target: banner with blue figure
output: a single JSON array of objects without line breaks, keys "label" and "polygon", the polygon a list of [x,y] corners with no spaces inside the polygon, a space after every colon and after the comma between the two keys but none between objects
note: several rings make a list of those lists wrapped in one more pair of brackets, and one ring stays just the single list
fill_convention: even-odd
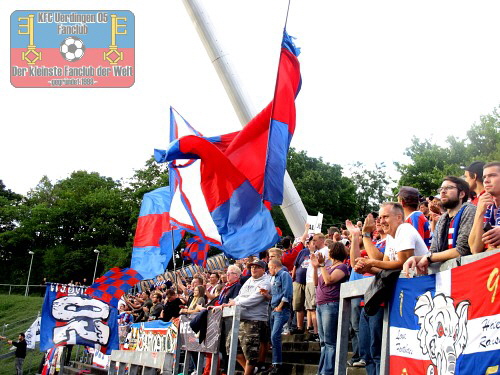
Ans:
[{"label": "banner with blue figure", "polygon": [[40,339],[40,350],[45,351],[55,346],[76,345],[83,345],[93,347],[106,354],[110,354],[112,350],[119,348],[118,334],[117,309],[99,300],[92,298],[85,294],[86,287],[53,283],[47,283],[47,287],[42,312]]}]

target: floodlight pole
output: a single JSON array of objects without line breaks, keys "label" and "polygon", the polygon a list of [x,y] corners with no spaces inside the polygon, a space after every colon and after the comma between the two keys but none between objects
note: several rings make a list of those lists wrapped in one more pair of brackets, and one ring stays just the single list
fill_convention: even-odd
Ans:
[{"label": "floodlight pole", "polygon": [[94,253],[98,254],[97,255],[96,260],[94,273],[93,278],[92,284],[94,284],[96,276],[96,272],[98,263],[98,260],[100,252],[98,249],[94,249]]},{"label": "floodlight pole", "polygon": [[[200,37],[231,102],[242,126],[244,126],[258,113],[253,107],[250,99],[245,93],[243,86],[231,64],[229,55],[223,51],[219,41],[216,36],[215,29],[209,18],[208,14],[198,0],[183,0],[184,4]],[[304,225],[307,219],[307,212],[295,187],[287,171],[285,171],[284,182],[284,192],[283,201],[281,208],[290,227],[295,237],[301,236],[304,230]]]},{"label": "floodlight pole", "polygon": [[29,255],[31,255],[30,265],[29,270],[26,287],[25,292],[25,297],[27,297],[29,292],[29,283],[32,266],[33,259],[34,253],[33,251],[28,251]]}]

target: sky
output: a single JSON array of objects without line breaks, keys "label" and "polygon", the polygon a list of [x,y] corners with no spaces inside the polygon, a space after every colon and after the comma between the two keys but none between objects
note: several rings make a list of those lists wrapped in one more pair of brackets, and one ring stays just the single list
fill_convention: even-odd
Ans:
[{"label": "sky", "polygon": [[[169,106],[174,106],[191,124],[205,135],[217,135],[239,130],[241,126],[182,2],[177,0],[139,2],[127,0],[82,0],[41,2],[37,0],[0,1],[0,96],[1,129],[0,136],[0,178],[9,189],[24,194],[46,174],[53,182],[67,177],[74,170],[95,171],[115,179],[132,177],[134,169],[142,168],[155,149],[167,147]],[[394,161],[409,162],[403,155],[413,136],[432,139],[441,145],[449,134],[464,138],[467,130],[485,114],[489,114],[500,101],[500,51],[498,47],[500,3],[496,1],[418,1],[292,1],[286,28],[301,49],[302,89],[297,99],[297,124],[292,146],[324,161],[340,164],[347,173],[350,164],[359,161],[366,163],[383,162],[392,167]],[[70,3],[72,10],[131,10],[135,16],[135,83],[131,88],[69,89],[15,88],[10,85],[10,14],[16,10],[67,10]],[[282,33],[288,2],[284,0],[212,0],[203,2],[225,51],[229,56],[256,114],[272,99]]]}]

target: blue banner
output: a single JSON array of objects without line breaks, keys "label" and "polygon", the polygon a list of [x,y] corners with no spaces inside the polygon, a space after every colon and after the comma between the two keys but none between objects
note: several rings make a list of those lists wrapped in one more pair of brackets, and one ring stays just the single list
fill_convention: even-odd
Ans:
[{"label": "blue banner", "polygon": [[85,287],[53,283],[47,283],[45,298],[42,310],[42,316],[40,338],[40,350],[45,351],[55,346],[74,345],[83,345],[93,347],[109,355],[112,350],[119,348],[118,333],[117,310],[104,302],[92,298],[85,294]]}]

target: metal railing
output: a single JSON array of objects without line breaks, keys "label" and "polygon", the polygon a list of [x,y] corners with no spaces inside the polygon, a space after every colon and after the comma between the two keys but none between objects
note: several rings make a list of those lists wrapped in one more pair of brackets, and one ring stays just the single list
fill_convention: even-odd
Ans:
[{"label": "metal railing", "polygon": [[[351,308],[351,299],[363,296],[373,279],[371,278],[354,281],[341,284],[339,311],[337,341],[336,345],[335,374],[346,374],[346,369],[348,349],[349,331]],[[483,258],[500,253],[500,249],[477,254],[452,259],[442,263],[434,263],[429,266],[429,273],[432,274],[451,269],[465,264],[472,263]],[[384,312],[382,334],[382,347],[381,352],[380,375],[389,375],[389,303],[385,303]]]},{"label": "metal railing", "polygon": [[0,294],[4,294],[13,295],[11,294],[20,295],[27,295],[26,294],[33,296],[39,296],[44,297],[46,285],[29,285],[23,284],[25,285],[9,284],[0,284]]}]

